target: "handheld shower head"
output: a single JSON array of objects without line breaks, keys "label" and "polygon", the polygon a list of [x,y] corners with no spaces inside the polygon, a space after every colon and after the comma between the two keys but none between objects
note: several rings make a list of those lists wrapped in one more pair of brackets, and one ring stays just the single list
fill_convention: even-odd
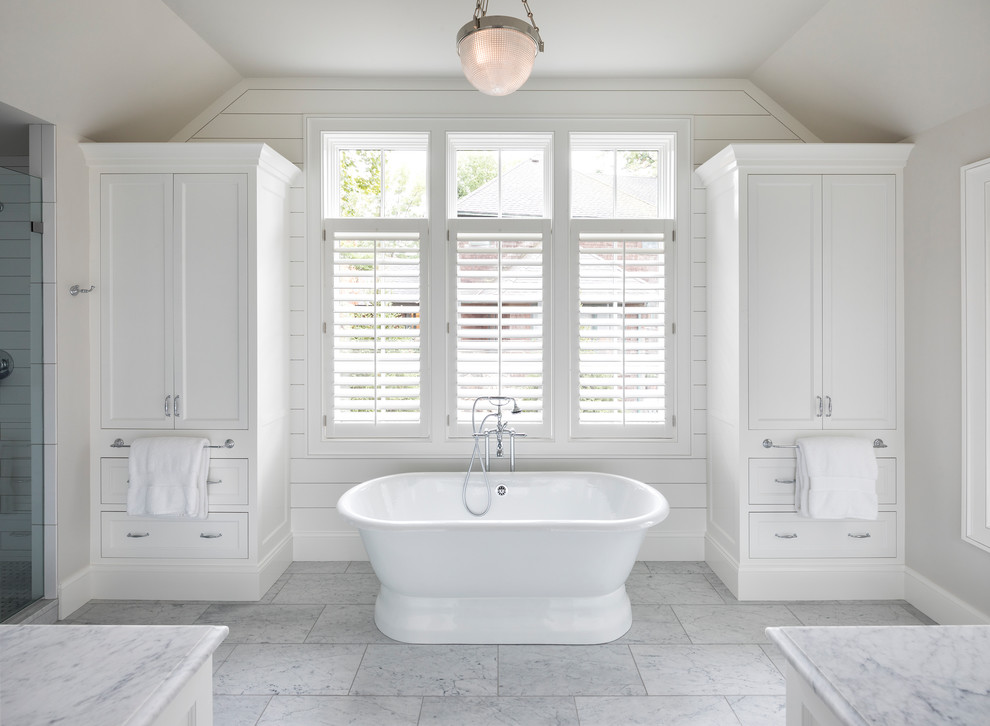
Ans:
[{"label": "handheld shower head", "polygon": [[506,406],[510,403],[512,404],[511,414],[517,414],[522,412],[515,398],[504,396],[491,396],[486,398],[489,403],[500,408]]}]

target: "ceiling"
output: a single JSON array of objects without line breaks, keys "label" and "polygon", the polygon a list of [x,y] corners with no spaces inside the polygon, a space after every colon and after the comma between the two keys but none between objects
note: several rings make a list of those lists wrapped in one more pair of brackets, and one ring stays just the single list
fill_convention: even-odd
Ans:
[{"label": "ceiling", "polygon": [[[166,140],[244,78],[461,78],[454,35],[474,14],[471,0],[89,0],[5,3],[0,32],[0,133],[6,104],[82,136],[99,141]],[[610,0],[529,0],[547,49],[538,59],[532,77],[550,80],[557,78],[726,78],[750,80],[821,139],[830,142],[900,141],[990,103],[990,0]],[[489,13],[525,17],[520,0],[490,0]]]}]

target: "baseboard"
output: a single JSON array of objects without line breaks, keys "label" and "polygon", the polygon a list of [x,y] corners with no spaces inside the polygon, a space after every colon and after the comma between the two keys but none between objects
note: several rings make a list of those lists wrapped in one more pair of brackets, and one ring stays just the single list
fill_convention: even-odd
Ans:
[{"label": "baseboard", "polygon": [[58,586],[58,616],[60,620],[66,618],[93,598],[92,587],[91,568],[87,567],[62,581]]},{"label": "baseboard", "polygon": [[704,546],[704,560],[734,596],[738,598],[739,580],[739,562],[716,541],[709,537],[705,537]]},{"label": "baseboard", "polygon": [[368,556],[358,533],[330,533],[296,532],[293,538],[293,560],[298,561],[344,561],[355,560],[368,561]]},{"label": "baseboard", "polygon": [[912,569],[905,568],[905,600],[941,625],[990,624],[990,616],[967,603]]}]

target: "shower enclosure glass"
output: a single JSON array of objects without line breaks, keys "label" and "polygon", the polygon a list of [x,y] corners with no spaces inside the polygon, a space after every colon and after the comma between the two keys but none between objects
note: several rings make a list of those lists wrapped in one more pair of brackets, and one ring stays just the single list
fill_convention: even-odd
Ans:
[{"label": "shower enclosure glass", "polygon": [[43,551],[43,463],[44,457],[43,386],[41,180],[15,170],[0,167],[0,622],[44,596]]}]

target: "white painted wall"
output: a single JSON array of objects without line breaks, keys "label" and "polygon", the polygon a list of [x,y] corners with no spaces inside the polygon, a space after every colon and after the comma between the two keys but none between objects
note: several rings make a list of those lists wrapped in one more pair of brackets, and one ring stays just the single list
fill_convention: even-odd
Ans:
[{"label": "white painted wall", "polygon": [[[915,147],[905,172],[906,439],[906,556],[909,598],[941,622],[980,619],[990,623],[990,554],[961,541],[961,413],[961,225],[960,166],[990,157],[990,107],[964,115],[913,138]],[[927,598],[933,606],[946,608],[943,618],[923,606]],[[958,600],[954,610],[947,601]]]},{"label": "white painted wall", "polygon": [[[259,79],[245,82],[228,92],[175,137],[175,141],[224,140],[262,140],[302,167],[305,160],[303,131],[305,115],[369,117],[457,116],[474,118],[602,115],[600,109],[608,109],[607,118],[689,117],[693,123],[693,169],[730,142],[753,141],[801,142],[818,140],[763,93],[747,81],[530,81],[524,89],[499,100],[465,89],[462,81],[314,80]],[[305,189],[293,189],[291,262],[292,380],[292,431],[291,500],[296,559],[351,559],[365,556],[355,532],[336,512],[337,499],[349,487],[371,477],[402,471],[464,470],[469,452],[456,458],[390,458],[386,449],[376,458],[314,456],[309,453],[306,437],[306,405],[319,405],[319,393],[306,390],[307,268],[319,260],[307,260]],[[650,532],[643,552],[655,559],[702,559],[706,508],[706,426],[707,388],[705,196],[698,181],[691,193],[692,209],[691,339],[692,449],[689,457],[584,460],[528,460],[524,445],[518,453],[520,468],[569,469],[584,467],[636,477],[657,487],[671,501],[670,517]]]}]

